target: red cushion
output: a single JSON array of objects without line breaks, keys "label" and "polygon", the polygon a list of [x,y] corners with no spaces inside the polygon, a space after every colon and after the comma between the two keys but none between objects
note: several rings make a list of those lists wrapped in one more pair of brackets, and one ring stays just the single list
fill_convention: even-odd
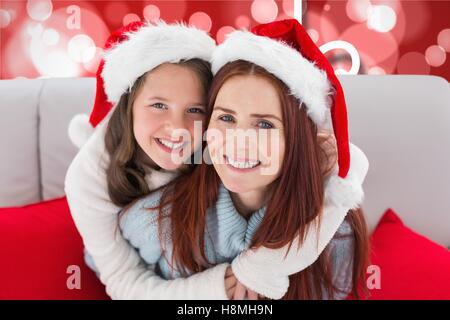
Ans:
[{"label": "red cushion", "polygon": [[[85,265],[83,257],[83,243],[70,214],[66,197],[23,207],[7,208],[0,208],[0,299],[108,299],[104,287],[93,272]],[[72,265],[79,266],[81,289],[68,289],[66,280],[75,273],[67,268]]]},{"label": "red cushion", "polygon": [[405,226],[401,220],[392,209],[387,209],[371,237],[372,249],[371,264],[379,266],[381,275],[381,289],[371,289],[369,299],[450,299],[450,252],[447,248],[435,243]]}]

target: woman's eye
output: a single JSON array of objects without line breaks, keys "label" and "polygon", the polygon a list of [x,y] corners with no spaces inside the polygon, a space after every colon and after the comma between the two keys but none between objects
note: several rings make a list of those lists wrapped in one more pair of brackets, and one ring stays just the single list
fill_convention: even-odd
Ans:
[{"label": "woman's eye", "polygon": [[150,106],[157,109],[167,109],[167,106],[165,104],[161,103],[155,103]]},{"label": "woman's eye", "polygon": [[234,118],[230,115],[223,115],[219,117],[219,120],[221,120],[225,122],[233,122]]},{"label": "woman's eye", "polygon": [[188,113],[196,113],[203,114],[205,113],[203,109],[202,108],[198,108],[194,107],[193,108],[189,108],[188,111]]},{"label": "woman's eye", "polygon": [[258,127],[262,129],[269,129],[273,128],[273,127],[272,123],[271,123],[267,121],[261,121],[258,123]]}]

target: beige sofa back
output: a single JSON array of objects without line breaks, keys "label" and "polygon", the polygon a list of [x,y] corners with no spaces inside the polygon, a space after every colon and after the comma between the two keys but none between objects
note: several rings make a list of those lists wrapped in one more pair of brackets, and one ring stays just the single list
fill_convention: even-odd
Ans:
[{"label": "beige sofa back", "polygon": [[[345,91],[348,105],[350,140],[365,152],[370,162],[369,172],[364,185],[366,197],[363,207],[372,230],[381,215],[389,207],[393,207],[410,227],[444,245],[450,245],[450,85],[445,79],[431,76],[340,76]],[[62,196],[65,172],[77,150],[68,139],[67,126],[73,115],[82,112],[89,113],[94,99],[95,79],[89,78],[69,79],[0,80],[0,206],[17,206]]]}]

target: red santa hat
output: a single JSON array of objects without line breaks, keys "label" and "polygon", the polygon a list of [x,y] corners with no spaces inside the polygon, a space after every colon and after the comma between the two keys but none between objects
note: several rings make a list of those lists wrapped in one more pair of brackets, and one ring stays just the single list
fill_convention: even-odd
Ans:
[{"label": "red santa hat", "polygon": [[204,31],[182,24],[167,24],[161,21],[155,24],[140,22],[133,22],[112,33],[105,44],[105,53],[99,65],[96,75],[96,94],[93,108],[89,117],[85,114],[76,115],[70,122],[68,131],[70,139],[76,146],[81,147],[91,135],[98,123],[102,121],[118,102],[123,93],[127,92],[138,78],[149,71],[164,63],[177,63],[183,60],[198,58],[209,62],[216,46],[214,40]]},{"label": "red santa hat", "polygon": [[292,94],[301,101],[302,105],[306,105],[308,116],[321,128],[329,128],[331,121],[337,144],[338,154],[339,177],[346,178],[350,165],[350,156],[346,104],[343,89],[330,63],[312,40],[303,27],[296,19],[290,19],[256,26],[252,31],[235,31],[228,35],[225,41],[217,47],[212,58],[212,70],[214,75],[227,63],[238,60],[245,60],[262,67],[283,81],[289,88]]}]

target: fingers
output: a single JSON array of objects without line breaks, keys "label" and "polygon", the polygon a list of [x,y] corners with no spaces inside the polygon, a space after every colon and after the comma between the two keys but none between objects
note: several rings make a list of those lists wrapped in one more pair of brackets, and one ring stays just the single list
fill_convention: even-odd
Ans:
[{"label": "fingers", "polygon": [[235,291],[233,296],[233,300],[243,300],[246,295],[246,291],[247,291],[246,287],[241,283],[238,281],[237,280]]},{"label": "fingers", "polygon": [[249,289],[247,289],[248,297],[249,300],[258,300],[258,293],[256,293],[256,292]]},{"label": "fingers", "polygon": [[225,289],[228,290],[236,286],[236,281],[232,281],[234,280],[230,278],[228,279],[226,279],[225,282]]},{"label": "fingers", "polygon": [[232,271],[231,267],[227,267],[225,275],[225,278],[229,277],[233,275],[233,271]]}]

